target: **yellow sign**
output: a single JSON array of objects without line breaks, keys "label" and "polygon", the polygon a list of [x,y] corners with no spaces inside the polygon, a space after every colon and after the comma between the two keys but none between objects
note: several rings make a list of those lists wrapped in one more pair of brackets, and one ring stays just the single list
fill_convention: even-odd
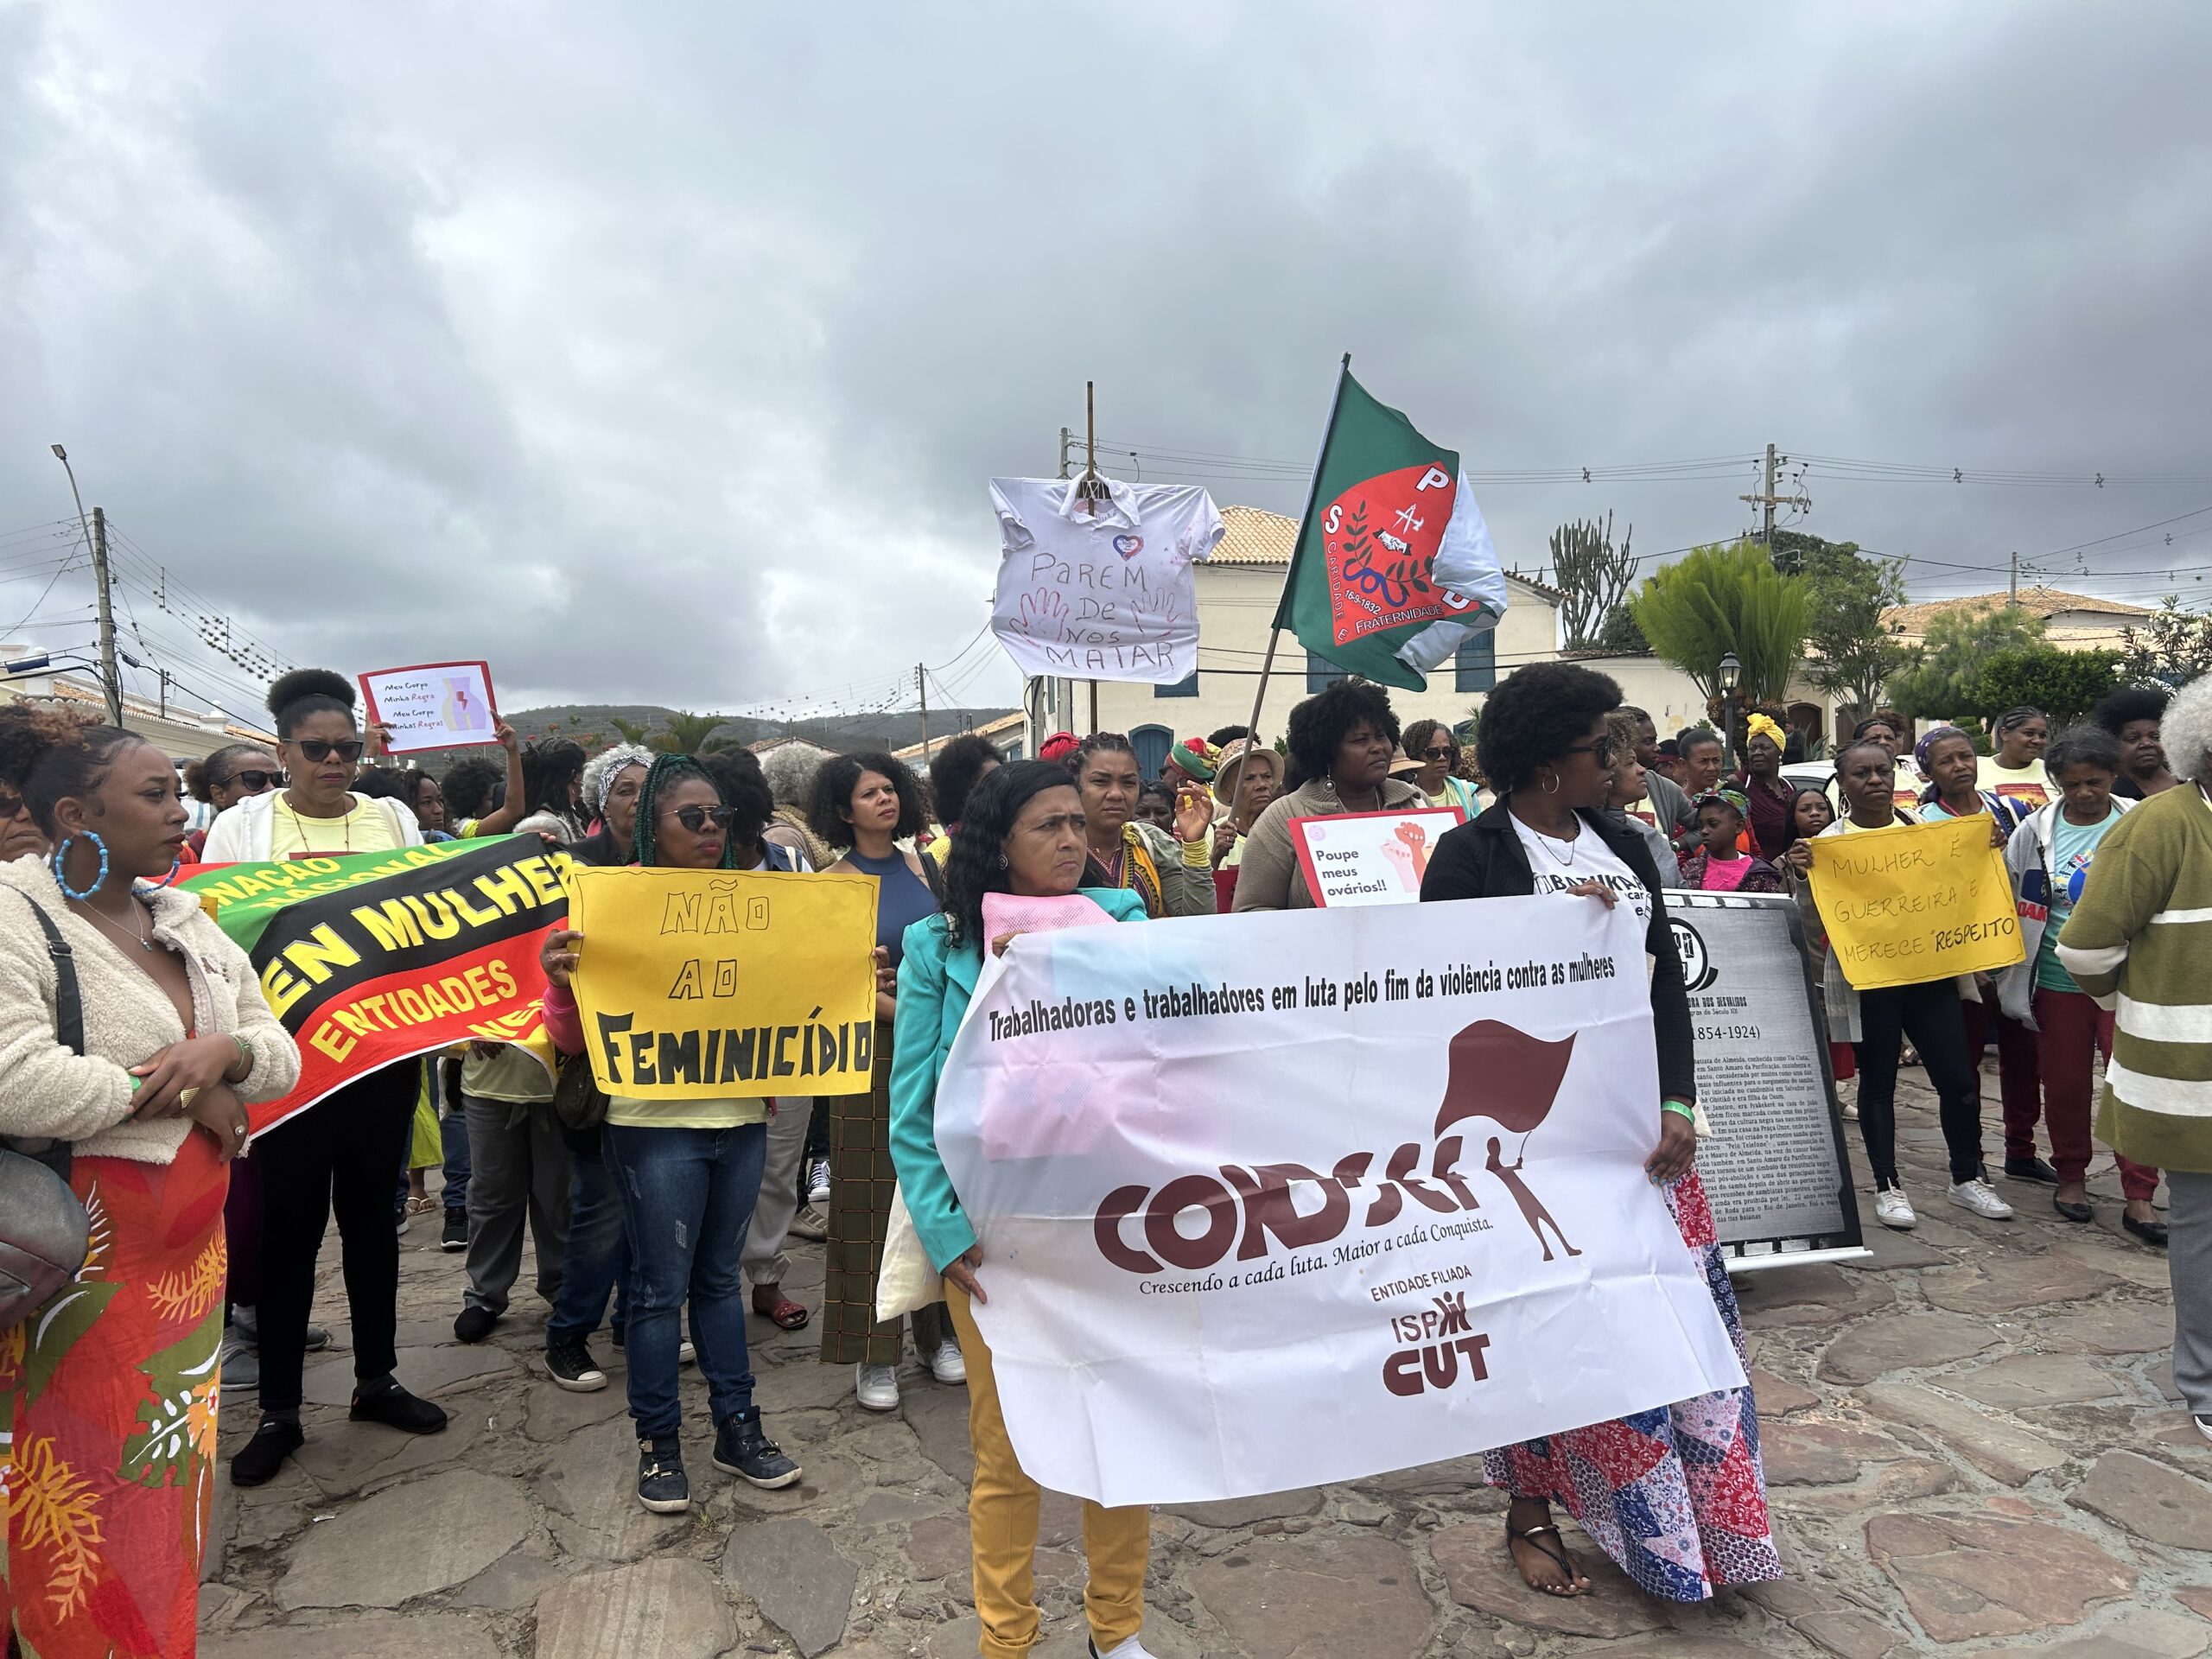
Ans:
[{"label": "yellow sign", "polygon": [[610,1096],[668,1100],[867,1093],[870,1084],[874,1036],[876,880],[862,874],[578,868],[570,873],[570,925],[585,936],[573,982],[595,1080]]},{"label": "yellow sign", "polygon": [[2021,962],[2024,951],[2012,886],[2000,849],[1991,844],[1992,822],[1986,815],[1815,838],[1812,845],[1812,893],[1847,982],[1861,991],[1932,981],[1961,974],[1999,969]]}]

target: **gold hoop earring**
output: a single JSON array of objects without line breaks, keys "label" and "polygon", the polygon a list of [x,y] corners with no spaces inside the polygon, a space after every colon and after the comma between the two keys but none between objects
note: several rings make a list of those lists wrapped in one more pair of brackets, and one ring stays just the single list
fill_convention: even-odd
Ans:
[{"label": "gold hoop earring", "polygon": [[1548,795],[1557,793],[1560,786],[1559,777],[1555,772],[1547,773],[1545,779],[1541,786],[1543,792]]}]

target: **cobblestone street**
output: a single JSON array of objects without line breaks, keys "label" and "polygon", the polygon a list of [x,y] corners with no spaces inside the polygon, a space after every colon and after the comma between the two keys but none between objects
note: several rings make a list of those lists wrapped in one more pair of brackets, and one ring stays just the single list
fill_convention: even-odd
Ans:
[{"label": "cobblestone street", "polygon": [[[1921,1228],[1874,1237],[1872,1266],[1785,1268],[1738,1280],[1752,1340],[1768,1477],[1789,1580],[1683,1610],[1645,1600],[1569,1528],[1596,1591],[1580,1601],[1547,1601],[1522,1589],[1501,1547],[1502,1503],[1471,1459],[1317,1491],[1156,1512],[1147,1643],[1165,1659],[1389,1659],[1469,1655],[1746,1656],[1942,1652],[2184,1659],[2212,1646],[2212,1454],[2169,1396],[2165,1260],[2123,1234],[2110,1154],[2099,1150],[2096,1226],[2070,1226],[2052,1214],[2047,1189],[1999,1183],[2020,1213],[2011,1224],[1980,1222],[1945,1203],[1933,1105],[1913,1071],[1901,1091],[1901,1154]],[[452,1341],[464,1274],[424,1217],[403,1242],[400,1377],[453,1412],[448,1432],[421,1440],[345,1421],[351,1376],[334,1236],[326,1245],[320,1319],[339,1332],[341,1351],[310,1357],[307,1448],[275,1483],[249,1493],[222,1485],[202,1614],[208,1659],[665,1656],[753,1653],[963,1659],[976,1651],[967,1554],[965,1395],[906,1366],[902,1413],[877,1418],[857,1408],[847,1370],[817,1363],[815,1335],[750,1324],[767,1427],[806,1468],[802,1486],[764,1494],[712,1471],[703,1388],[684,1373],[693,1513],[661,1519],[638,1507],[619,1358],[602,1332],[594,1345],[613,1384],[597,1395],[563,1393],[538,1363],[544,1311],[522,1279],[514,1311],[482,1347]],[[1051,1659],[1083,1654],[1081,1535],[1073,1503],[1048,1500],[1039,1573]],[[817,1302],[822,1247],[794,1242],[798,1300]],[[251,1400],[225,1402],[225,1459],[254,1424]]]}]

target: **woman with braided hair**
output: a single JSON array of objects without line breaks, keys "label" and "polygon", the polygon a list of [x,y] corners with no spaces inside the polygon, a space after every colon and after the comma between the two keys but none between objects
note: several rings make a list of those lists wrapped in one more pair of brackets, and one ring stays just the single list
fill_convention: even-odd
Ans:
[{"label": "woman with braided hair", "polygon": [[[601,1154],[621,1197],[629,1254],[627,1324],[628,1402],[639,1439],[638,1497],[653,1513],[683,1513],[690,1504],[680,1438],[679,1326],[685,1303],[715,1427],[713,1465],[760,1488],[782,1488],[798,1481],[802,1470],[764,1433],[750,1370],[740,1254],[760,1185],[766,1139],[766,1103],[760,1098],[652,1101],[611,1095],[603,1132]],[[636,863],[640,867],[697,870],[739,868],[737,813],[707,767],[692,756],[665,754],[654,758],[639,787],[635,828]],[[574,1055],[584,1051],[584,1031],[570,983],[586,943],[583,934],[565,927],[549,933],[541,954],[549,984],[544,1007],[546,1029],[558,1050]],[[744,825],[747,842],[757,845],[760,825]]]}]

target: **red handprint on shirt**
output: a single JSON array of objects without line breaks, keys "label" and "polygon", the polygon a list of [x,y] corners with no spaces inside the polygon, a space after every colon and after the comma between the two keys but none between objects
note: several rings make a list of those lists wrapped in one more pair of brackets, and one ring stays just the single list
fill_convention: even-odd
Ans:
[{"label": "red handprint on shirt", "polygon": [[1025,593],[1019,597],[1016,626],[1033,638],[1065,639],[1068,607],[1058,590],[1047,588]]}]

